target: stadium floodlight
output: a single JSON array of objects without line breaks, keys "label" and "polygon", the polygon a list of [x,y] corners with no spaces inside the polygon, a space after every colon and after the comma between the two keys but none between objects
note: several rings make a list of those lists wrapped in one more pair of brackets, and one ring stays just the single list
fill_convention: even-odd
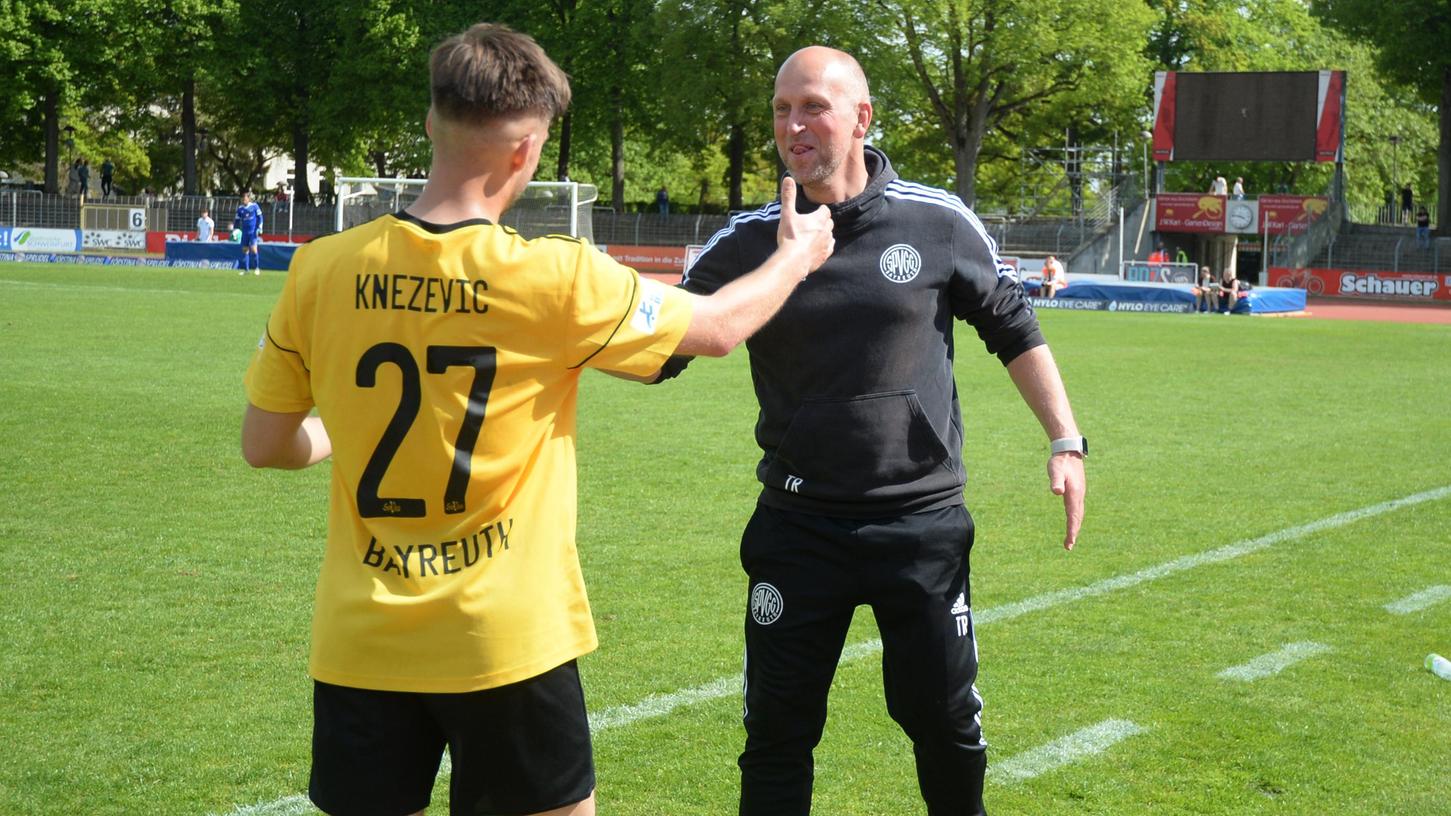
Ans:
[{"label": "stadium floodlight", "polygon": [[[575,182],[530,182],[521,196],[501,218],[501,224],[513,228],[528,239],[550,234],[561,234],[593,241],[591,212],[598,195],[595,185]],[[427,179],[365,177],[338,177],[334,225],[336,232],[364,223],[384,214],[403,210],[420,195]]]}]

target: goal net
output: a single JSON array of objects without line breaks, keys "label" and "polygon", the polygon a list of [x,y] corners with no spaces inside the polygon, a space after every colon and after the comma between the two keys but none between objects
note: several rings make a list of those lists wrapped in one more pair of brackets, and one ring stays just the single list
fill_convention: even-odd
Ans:
[{"label": "goal net", "polygon": [[[530,182],[523,195],[502,215],[501,223],[516,230],[527,239],[550,234],[562,234],[593,241],[591,210],[597,198],[595,185],[573,182]],[[426,180],[353,177],[340,177],[338,181],[335,223],[335,230],[340,231],[361,224],[387,213],[398,212],[408,207],[421,193]]]}]

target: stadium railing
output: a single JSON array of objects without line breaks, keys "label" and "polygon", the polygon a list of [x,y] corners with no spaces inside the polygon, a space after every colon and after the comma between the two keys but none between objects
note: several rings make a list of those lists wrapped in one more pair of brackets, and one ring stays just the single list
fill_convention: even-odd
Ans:
[{"label": "stadium railing", "polygon": [[[592,209],[593,242],[605,245],[682,246],[705,243],[729,222],[729,215],[681,213],[617,213],[607,208]],[[1054,253],[1064,258],[1113,223],[1110,210],[1100,207],[1095,212],[1079,217],[1044,216],[1013,219],[1003,216],[983,215],[984,226],[1003,252]],[[226,235],[240,199],[237,195],[89,197],[85,203],[145,207],[151,215],[147,227],[154,231],[193,232],[203,209],[209,210],[219,233]],[[7,190],[0,193],[0,225],[18,227],[81,228],[81,199],[76,195]],[[292,201],[284,204],[265,198],[259,201],[264,213],[266,235],[291,234],[303,239],[335,232],[336,206],[332,203],[300,204]],[[393,210],[394,202],[380,199],[351,203],[345,226],[352,226]]]},{"label": "stadium railing", "polygon": [[595,242],[601,244],[680,246],[705,243],[729,222],[729,216],[716,214],[617,213],[610,208],[595,208],[592,214]]}]

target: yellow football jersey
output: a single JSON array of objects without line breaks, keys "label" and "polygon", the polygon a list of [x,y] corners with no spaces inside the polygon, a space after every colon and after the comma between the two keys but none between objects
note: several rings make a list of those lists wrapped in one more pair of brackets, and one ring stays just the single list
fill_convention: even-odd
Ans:
[{"label": "yellow football jersey", "polygon": [[686,295],[636,274],[584,242],[558,236],[528,241],[511,230],[480,220],[440,227],[405,216],[387,216],[300,248],[245,379],[249,401],[262,410],[288,412],[317,408],[333,444],[328,540],[316,594],[310,669],[316,680],[353,687],[420,692],[464,692],[512,683],[541,673],[593,649],[597,643],[575,548],[576,497],[575,416],[578,379],[585,366],[645,375],[658,369],[679,344],[691,317]]}]

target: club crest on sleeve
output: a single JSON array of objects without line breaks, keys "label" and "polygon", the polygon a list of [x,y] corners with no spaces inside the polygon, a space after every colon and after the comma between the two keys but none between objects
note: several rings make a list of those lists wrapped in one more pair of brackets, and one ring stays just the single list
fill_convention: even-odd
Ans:
[{"label": "club crest on sleeve", "polygon": [[257,343],[257,347],[259,350],[265,348],[266,332],[265,332],[261,335],[260,335]]},{"label": "club crest on sleeve", "polygon": [[755,585],[752,590],[750,598],[750,610],[752,618],[758,625],[770,625],[780,618],[783,610],[783,599],[778,590],[771,584],[762,582]]},{"label": "club crest on sleeve", "polygon": [[891,246],[884,251],[880,258],[879,265],[880,270],[887,279],[896,283],[905,283],[914,279],[920,272],[922,263],[920,254],[914,247],[908,244],[899,243]]},{"label": "club crest on sleeve", "polygon": [[663,285],[651,279],[642,279],[642,291],[638,306],[631,319],[631,324],[634,329],[642,334],[653,335],[662,307],[664,298]]}]

